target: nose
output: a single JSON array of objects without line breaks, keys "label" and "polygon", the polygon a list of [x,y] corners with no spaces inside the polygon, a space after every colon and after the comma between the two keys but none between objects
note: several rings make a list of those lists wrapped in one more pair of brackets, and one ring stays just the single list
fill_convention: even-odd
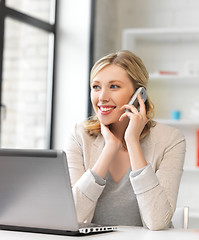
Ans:
[{"label": "nose", "polygon": [[108,102],[110,98],[109,91],[108,90],[103,88],[104,89],[101,89],[99,97],[99,101],[104,102]]}]

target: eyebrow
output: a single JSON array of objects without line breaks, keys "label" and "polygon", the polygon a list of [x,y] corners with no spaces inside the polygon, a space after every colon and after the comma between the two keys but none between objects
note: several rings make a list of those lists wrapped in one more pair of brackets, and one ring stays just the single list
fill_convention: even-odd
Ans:
[{"label": "eyebrow", "polygon": [[117,82],[122,83],[122,81],[118,80],[111,80],[110,83],[114,83]]},{"label": "eyebrow", "polygon": [[[116,83],[114,82],[122,83],[122,81],[118,80],[112,80],[108,82],[111,83]],[[95,82],[96,83],[100,83],[100,80],[93,80],[92,83]]]}]

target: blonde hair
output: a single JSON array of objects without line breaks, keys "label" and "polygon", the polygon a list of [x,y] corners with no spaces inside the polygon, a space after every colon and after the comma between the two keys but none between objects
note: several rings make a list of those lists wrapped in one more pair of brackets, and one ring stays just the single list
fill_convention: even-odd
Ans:
[{"label": "blonde hair", "polygon": [[[115,53],[113,53],[106,56],[97,61],[91,70],[90,79],[90,84],[92,84],[92,82],[97,73],[105,67],[112,64],[116,65],[124,69],[127,73],[132,82],[135,89],[137,89],[140,87],[145,87],[146,90],[149,76],[145,66],[140,58],[131,52],[126,50],[122,50]],[[150,129],[153,125],[152,123],[152,119],[154,116],[154,106],[148,97],[145,103],[146,110],[146,114],[149,121],[148,121],[143,130],[141,134],[140,139],[142,139],[148,134]],[[91,135],[97,136],[100,132],[101,133],[100,121],[98,120],[97,116],[91,116],[88,120],[84,122],[85,129],[89,132],[90,136]]]}]

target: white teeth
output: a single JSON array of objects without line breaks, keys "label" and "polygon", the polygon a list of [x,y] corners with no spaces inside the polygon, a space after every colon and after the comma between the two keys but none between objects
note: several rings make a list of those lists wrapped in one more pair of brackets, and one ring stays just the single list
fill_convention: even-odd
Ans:
[{"label": "white teeth", "polygon": [[112,107],[107,108],[105,107],[100,107],[101,111],[106,112],[111,110],[115,108]]}]

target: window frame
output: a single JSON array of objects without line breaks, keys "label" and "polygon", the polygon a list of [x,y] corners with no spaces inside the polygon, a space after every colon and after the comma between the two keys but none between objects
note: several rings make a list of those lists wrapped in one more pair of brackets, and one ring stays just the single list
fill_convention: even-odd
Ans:
[{"label": "window frame", "polygon": [[57,0],[51,0],[54,6],[53,19],[53,23],[49,23],[45,21],[39,19],[6,6],[6,0],[0,0],[0,147],[1,145],[1,131],[2,107],[5,107],[2,101],[2,92],[3,70],[4,42],[5,22],[5,18],[8,17],[26,24],[48,32],[52,37],[49,36],[50,42],[49,50],[48,67],[48,82],[47,107],[47,125],[46,127],[47,131],[46,144],[46,148],[52,149],[53,135],[52,137],[53,129],[53,119],[54,93],[55,71],[55,62],[56,40],[56,36],[57,4]]}]

